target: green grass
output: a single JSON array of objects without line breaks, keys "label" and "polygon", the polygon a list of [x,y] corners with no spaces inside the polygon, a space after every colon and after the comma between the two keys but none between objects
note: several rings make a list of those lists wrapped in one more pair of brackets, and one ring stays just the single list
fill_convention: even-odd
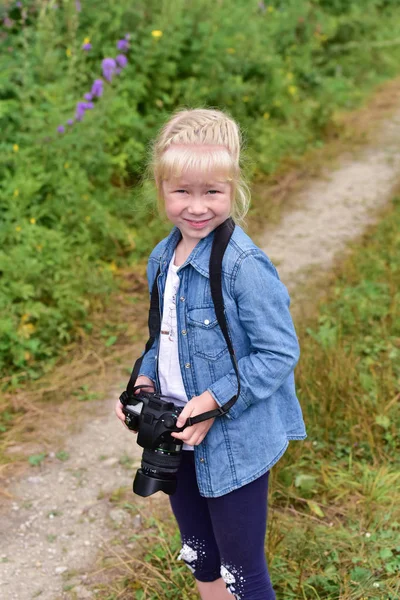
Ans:
[{"label": "green grass", "polygon": [[[396,197],[383,215],[381,222],[353,246],[351,254],[332,272],[326,296],[306,323],[296,323],[303,353],[296,371],[297,388],[305,416],[309,437],[303,442],[293,442],[284,456],[272,470],[266,551],[271,575],[279,600],[397,600],[400,596],[400,462],[398,433],[400,426],[400,198]],[[136,550],[125,550],[121,544],[104,561],[104,567],[112,577],[112,582],[103,583],[98,597],[109,599],[161,600],[180,598],[187,600],[197,598],[192,578],[186,567],[176,561],[180,545],[178,532],[171,513],[165,510],[147,521],[145,530],[132,537]],[[131,510],[134,502],[130,492],[120,490],[117,500],[122,507],[128,498]]]}]

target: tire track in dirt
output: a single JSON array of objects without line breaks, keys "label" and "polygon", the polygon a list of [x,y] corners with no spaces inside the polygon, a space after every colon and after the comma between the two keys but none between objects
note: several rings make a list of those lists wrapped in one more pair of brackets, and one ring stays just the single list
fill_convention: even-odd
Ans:
[{"label": "tire track in dirt", "polygon": [[[94,419],[83,425],[82,430],[65,440],[64,447],[69,456],[64,462],[51,453],[39,468],[22,477],[15,477],[8,482],[13,498],[0,514],[1,539],[0,558],[0,596],[8,600],[55,600],[93,597],[85,571],[93,564],[100,548],[122,528],[140,528],[140,517],[114,507],[109,496],[119,488],[131,487],[132,477],[140,461],[141,450],[135,443],[135,438],[124,429],[113,414],[113,405],[123,386],[114,385],[107,401],[93,404]],[[358,151],[341,155],[334,170],[325,169],[322,176],[313,181],[291,199],[290,208],[283,213],[281,222],[276,226],[267,226],[259,243],[277,266],[280,276],[292,295],[292,308],[295,312],[307,299],[306,292],[297,293],[310,278],[329,269],[348,241],[357,237],[376,219],[377,210],[387,203],[400,180],[400,110],[383,122],[379,135],[372,144]],[[145,500],[147,513],[158,503],[166,500],[159,495]],[[133,458],[134,464],[125,467],[129,457]],[[140,505],[140,499],[135,498],[135,503]]]}]

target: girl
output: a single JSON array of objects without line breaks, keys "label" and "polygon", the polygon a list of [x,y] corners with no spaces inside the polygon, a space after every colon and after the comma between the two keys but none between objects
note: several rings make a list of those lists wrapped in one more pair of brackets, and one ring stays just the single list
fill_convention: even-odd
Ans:
[{"label": "girl", "polygon": [[[237,224],[224,254],[222,266],[222,285],[226,317],[239,368],[241,391],[236,402],[226,415],[196,424],[172,435],[184,442],[182,460],[177,475],[177,492],[169,498],[180,530],[183,546],[179,556],[193,572],[202,600],[228,600],[233,597],[242,600],[273,600],[275,596],[268,573],[264,547],[266,528],[269,471],[284,453],[290,440],[304,439],[306,435],[301,409],[295,392],[294,369],[299,357],[299,346],[289,309],[290,302],[288,293],[270,259],[253,242]],[[160,303],[163,308],[161,331],[152,348],[144,357],[136,385],[150,385],[160,393],[176,398],[184,407],[176,424],[180,428],[188,418],[222,406],[237,393],[237,381],[225,340],[217,321],[210,290],[209,269],[210,252],[215,228],[231,216],[236,223],[242,222],[249,206],[249,191],[241,173],[240,158],[242,140],[238,124],[224,112],[207,109],[177,111],[161,130],[153,146],[151,168],[160,201],[174,227],[168,237],[161,241],[151,253],[148,264],[148,280],[151,291],[158,267],[160,271],[158,282]],[[125,419],[119,400],[115,411],[121,420]]]}]

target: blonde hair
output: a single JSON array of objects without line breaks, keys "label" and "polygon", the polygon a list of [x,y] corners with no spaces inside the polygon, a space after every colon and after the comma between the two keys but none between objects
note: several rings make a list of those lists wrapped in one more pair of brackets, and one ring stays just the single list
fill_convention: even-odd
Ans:
[{"label": "blonde hair", "polygon": [[[249,208],[251,196],[248,184],[243,174],[240,163],[243,141],[241,132],[236,122],[224,112],[214,109],[198,108],[196,109],[178,109],[163,126],[151,146],[151,154],[147,172],[153,176],[156,187],[159,207],[163,211],[162,182],[171,178],[180,177],[185,171],[193,169],[202,173],[219,174],[232,184],[232,202],[231,215],[235,221],[243,224],[245,216]],[[206,145],[211,146],[207,152],[196,152],[196,145]]]}]

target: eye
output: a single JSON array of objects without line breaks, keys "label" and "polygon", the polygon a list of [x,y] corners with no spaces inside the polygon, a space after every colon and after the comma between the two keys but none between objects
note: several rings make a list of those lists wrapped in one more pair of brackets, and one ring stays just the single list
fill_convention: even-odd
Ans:
[{"label": "eye", "polygon": [[181,193],[181,192],[185,193],[187,191],[183,189],[177,189],[179,190],[175,190],[175,193]]},{"label": "eye", "polygon": [[209,190],[208,193],[215,194],[220,192],[217,190]]}]

